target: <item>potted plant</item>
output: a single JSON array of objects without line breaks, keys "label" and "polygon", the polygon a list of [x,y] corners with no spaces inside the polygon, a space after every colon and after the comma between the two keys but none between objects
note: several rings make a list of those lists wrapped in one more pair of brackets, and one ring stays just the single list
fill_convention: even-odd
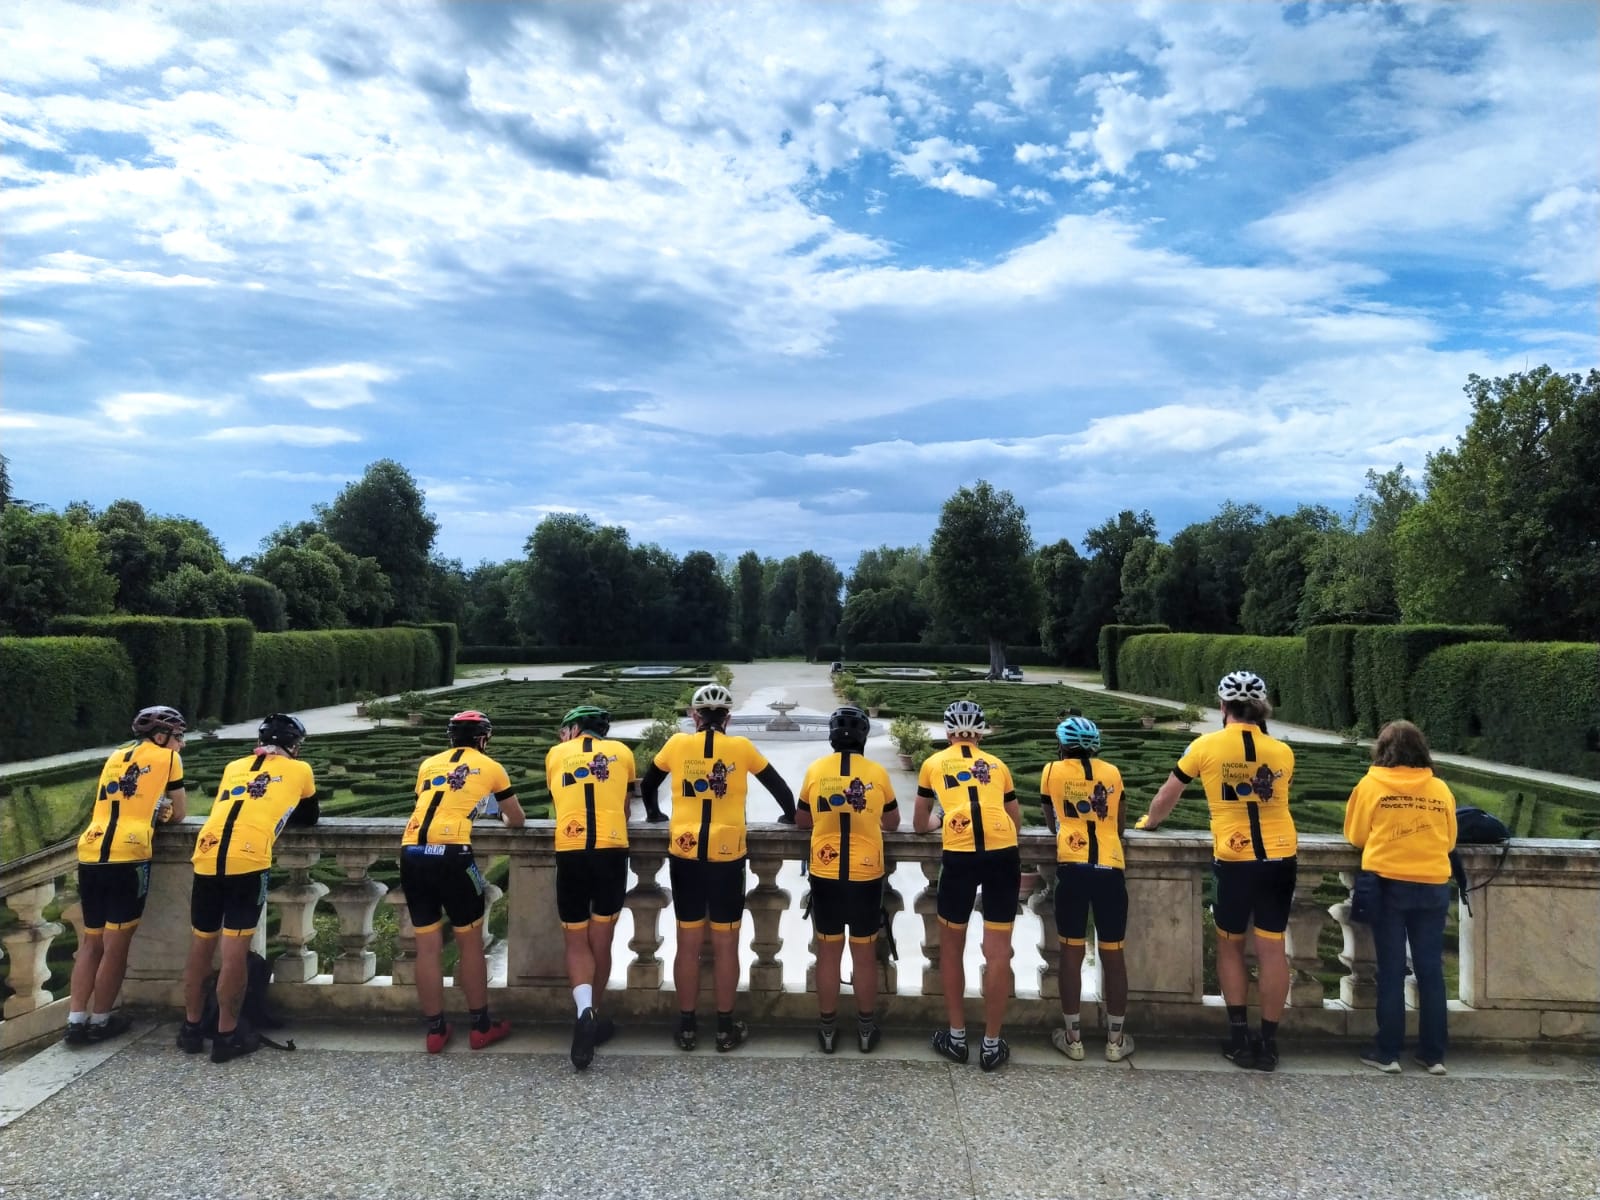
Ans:
[{"label": "potted plant", "polygon": [[1154,728],[1159,712],[1155,707],[1146,707],[1141,711],[1140,720],[1142,728],[1149,730]]},{"label": "potted plant", "polygon": [[384,719],[397,717],[402,711],[400,705],[396,701],[375,699],[367,702],[364,707],[366,712],[359,714],[375,721],[376,727],[381,727]]},{"label": "potted plant", "polygon": [[419,727],[423,724],[426,718],[425,708],[426,698],[421,692],[409,691],[401,694],[397,701],[400,708],[406,715],[408,725]]},{"label": "potted plant", "polygon": [[377,699],[377,693],[370,691],[362,691],[357,693],[355,700],[355,717],[364,718],[369,716],[369,705]]},{"label": "potted plant", "polygon": [[1193,725],[1201,719],[1202,715],[1201,710],[1193,704],[1184,704],[1176,715],[1176,719],[1184,731],[1192,730]]},{"label": "potted plant", "polygon": [[921,721],[907,715],[896,718],[890,725],[890,737],[898,755],[901,767],[910,771],[932,751],[932,742]]},{"label": "potted plant", "polygon": [[197,721],[195,727],[200,733],[202,738],[208,740],[216,739],[222,722],[213,717],[205,717]]},{"label": "potted plant", "polygon": [[879,714],[884,698],[884,693],[881,688],[873,688],[865,691],[862,697],[862,701],[870,717],[876,718]]},{"label": "potted plant", "polygon": [[1340,730],[1339,735],[1343,744],[1355,745],[1359,744],[1361,732],[1359,725],[1352,724]]}]

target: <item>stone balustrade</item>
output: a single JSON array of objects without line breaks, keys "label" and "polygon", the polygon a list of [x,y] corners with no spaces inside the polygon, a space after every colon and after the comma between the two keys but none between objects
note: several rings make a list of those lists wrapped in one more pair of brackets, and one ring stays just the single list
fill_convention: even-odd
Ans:
[{"label": "stone balustrade", "polygon": [[[1530,840],[1464,851],[1474,881],[1494,876],[1459,919],[1460,994],[1452,1000],[1451,1033],[1456,1042],[1600,1046],[1600,843]],[[415,1016],[414,937],[402,896],[371,876],[376,865],[395,862],[403,821],[392,819],[331,819],[310,830],[287,830],[278,845],[276,883],[267,901],[277,915],[273,999],[279,1009],[308,1017]],[[1179,1036],[1214,1034],[1221,1024],[1220,998],[1205,993],[1203,962],[1212,932],[1201,902],[1212,859],[1204,835],[1128,833],[1130,1018],[1142,1032]],[[1358,853],[1337,837],[1310,835],[1301,838],[1300,880],[1286,941],[1293,976],[1285,1036],[1321,1039],[1366,1038],[1374,1031],[1375,963],[1370,931],[1349,921],[1348,900],[1325,906],[1313,896],[1325,875],[1337,875],[1348,886],[1358,865]],[[518,1019],[567,1020],[571,1005],[555,903],[551,823],[537,820],[521,831],[480,827],[473,840],[481,863],[507,856],[504,944],[491,947],[492,1001],[497,1011]],[[753,1021],[808,1023],[815,1018],[813,943],[799,921],[809,834],[772,824],[751,826],[745,982],[739,1009]],[[0,869],[0,901],[17,919],[0,936],[9,972],[0,1047],[50,1035],[64,1023],[64,1001],[46,991],[48,948],[68,922],[82,929],[75,895],[75,846],[68,842]],[[879,1012],[891,1024],[937,1024],[943,1015],[934,891],[940,852],[937,837],[900,833],[885,836],[893,870],[887,898],[902,959],[881,963]],[[626,986],[611,988],[606,1005],[616,1017],[666,1021],[678,1007],[662,950],[671,932],[665,825],[632,829],[632,877],[616,951]],[[123,1001],[132,1006],[175,1013],[188,943],[189,856],[198,821],[158,831],[146,915],[131,954]],[[1024,900],[1014,945],[1034,971],[1021,970],[1008,1020],[1012,1026],[1044,1028],[1057,1018],[1059,947],[1049,895],[1042,888]],[[385,905],[396,908],[398,929],[390,974],[378,975],[373,917]],[[1023,859],[1053,877],[1054,839],[1041,829],[1022,835]],[[1324,986],[1319,941],[1331,929],[1342,938],[1338,987]],[[336,952],[323,964],[312,946],[319,911],[337,919]],[[1100,1019],[1092,1003],[1084,1004],[1086,1024]],[[968,967],[969,991],[977,987],[978,972]]]}]

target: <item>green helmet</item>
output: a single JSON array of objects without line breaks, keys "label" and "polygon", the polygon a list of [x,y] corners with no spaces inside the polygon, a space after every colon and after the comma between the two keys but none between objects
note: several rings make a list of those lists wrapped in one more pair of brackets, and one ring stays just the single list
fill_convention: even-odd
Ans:
[{"label": "green helmet", "polygon": [[580,705],[568,711],[562,719],[561,728],[575,725],[585,732],[602,737],[608,733],[610,725],[610,715],[607,710],[591,705]]}]

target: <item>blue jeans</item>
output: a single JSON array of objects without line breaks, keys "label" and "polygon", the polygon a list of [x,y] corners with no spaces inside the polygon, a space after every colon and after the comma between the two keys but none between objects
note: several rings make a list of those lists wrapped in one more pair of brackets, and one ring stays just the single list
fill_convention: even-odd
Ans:
[{"label": "blue jeans", "polygon": [[1446,1001],[1442,963],[1444,930],[1451,893],[1450,884],[1424,884],[1383,878],[1381,882],[1381,906],[1372,927],[1377,959],[1377,1050],[1380,1058],[1398,1062],[1404,1043],[1405,1027],[1404,989],[1408,941],[1417,985],[1419,1019],[1417,1055],[1428,1063],[1443,1062],[1447,1045]]}]

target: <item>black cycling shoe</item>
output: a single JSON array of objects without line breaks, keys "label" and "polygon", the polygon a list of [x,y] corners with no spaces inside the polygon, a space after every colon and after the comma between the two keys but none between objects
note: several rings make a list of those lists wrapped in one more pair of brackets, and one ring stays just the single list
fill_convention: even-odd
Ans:
[{"label": "black cycling shoe", "polygon": [[729,1028],[723,1029],[719,1028],[716,1037],[716,1051],[721,1052],[729,1052],[744,1044],[748,1037],[748,1028],[745,1022],[735,1020]]},{"label": "black cycling shoe", "polygon": [[176,1040],[177,1047],[186,1053],[193,1054],[203,1053],[205,1046],[205,1037],[201,1025],[192,1023],[184,1020],[177,1031]]},{"label": "black cycling shoe", "polygon": [[990,1049],[986,1047],[980,1049],[980,1068],[986,1072],[992,1072],[1009,1061],[1010,1053],[1009,1045],[1004,1039],[1000,1039],[997,1047]]},{"label": "black cycling shoe", "polygon": [[81,1046],[89,1043],[88,1026],[88,1021],[74,1023],[69,1023],[66,1027],[63,1042],[70,1046]]},{"label": "black cycling shoe", "polygon": [[592,1007],[584,1010],[575,1022],[570,1053],[570,1059],[576,1069],[580,1071],[586,1070],[593,1060],[596,1041],[596,1029],[598,1022],[594,1011]]},{"label": "black cycling shoe", "polygon": [[211,1057],[213,1063],[224,1063],[254,1053],[261,1046],[259,1035],[237,1028],[226,1035],[219,1034],[213,1039]]},{"label": "black cycling shoe", "polygon": [[1253,1060],[1250,1065],[1251,1069],[1264,1072],[1273,1072],[1278,1064],[1279,1058],[1276,1044],[1275,1041],[1257,1041],[1253,1047],[1254,1055]]},{"label": "black cycling shoe", "polygon": [[836,1048],[837,1026],[826,1026],[819,1024],[816,1031],[819,1047],[824,1054],[833,1054]]},{"label": "black cycling shoe", "polygon": [[930,1037],[930,1046],[941,1056],[954,1063],[965,1064],[969,1061],[969,1048],[965,1041],[958,1044],[952,1040],[948,1029],[939,1029]]},{"label": "black cycling shoe", "polygon": [[129,1031],[134,1023],[132,1018],[120,1012],[111,1013],[105,1022],[97,1024],[92,1021],[88,1024],[87,1041],[92,1044],[109,1040]]},{"label": "black cycling shoe", "polygon": [[881,1039],[881,1028],[874,1024],[865,1028],[858,1027],[858,1047],[861,1053],[870,1053],[879,1043]]},{"label": "black cycling shoe", "polygon": [[604,1045],[613,1038],[617,1030],[615,1021],[607,1017],[597,1017],[595,1027],[594,1045],[598,1047]]}]

